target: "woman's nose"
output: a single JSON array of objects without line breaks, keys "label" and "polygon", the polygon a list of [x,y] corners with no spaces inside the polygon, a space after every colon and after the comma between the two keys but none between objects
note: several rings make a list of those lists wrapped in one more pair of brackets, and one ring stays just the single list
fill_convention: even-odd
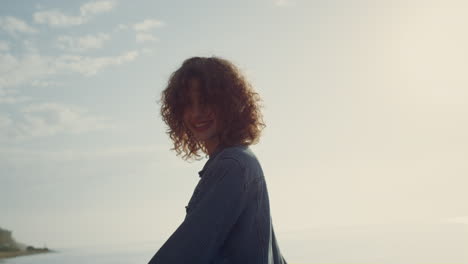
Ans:
[{"label": "woman's nose", "polygon": [[208,107],[204,104],[196,104],[195,107],[196,110],[195,111],[201,114],[206,114],[208,111]]},{"label": "woman's nose", "polygon": [[197,104],[193,104],[193,106],[191,110],[192,114],[192,115],[196,116],[194,115],[199,115],[200,113],[200,108]]},{"label": "woman's nose", "polygon": [[194,116],[203,115],[206,113],[206,109],[203,105],[199,104],[194,104],[192,111],[192,112]]}]

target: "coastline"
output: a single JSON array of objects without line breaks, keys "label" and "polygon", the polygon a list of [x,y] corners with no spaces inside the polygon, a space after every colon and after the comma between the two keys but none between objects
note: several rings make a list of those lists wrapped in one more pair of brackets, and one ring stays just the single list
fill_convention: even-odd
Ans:
[{"label": "coastline", "polygon": [[0,259],[11,258],[21,256],[33,255],[34,254],[49,253],[54,252],[53,250],[45,249],[32,249],[34,250],[30,250],[22,251],[24,250],[12,251],[0,251]]}]

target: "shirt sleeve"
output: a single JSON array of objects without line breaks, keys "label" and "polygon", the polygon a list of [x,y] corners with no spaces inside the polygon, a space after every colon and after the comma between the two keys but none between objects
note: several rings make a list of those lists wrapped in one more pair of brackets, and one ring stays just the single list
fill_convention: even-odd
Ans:
[{"label": "shirt sleeve", "polygon": [[203,195],[181,224],[153,257],[148,264],[181,264],[185,263],[202,264],[208,264],[215,256],[224,242],[231,229],[246,206],[247,202],[247,180],[244,169],[236,159],[226,158],[218,161],[211,176],[216,178],[215,183],[204,190]]}]

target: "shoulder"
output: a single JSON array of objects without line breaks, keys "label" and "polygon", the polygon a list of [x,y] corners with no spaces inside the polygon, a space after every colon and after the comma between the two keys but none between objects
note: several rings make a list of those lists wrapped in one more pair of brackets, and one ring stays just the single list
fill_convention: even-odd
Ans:
[{"label": "shoulder", "polygon": [[239,166],[243,169],[248,170],[252,177],[259,176],[264,176],[259,162],[256,156],[250,148],[249,146],[245,146],[241,145],[242,146],[238,146],[228,147],[224,149],[219,153],[218,157],[219,161],[228,162],[234,166],[235,165]]},{"label": "shoulder", "polygon": [[248,166],[249,164],[247,163],[252,162],[257,160],[255,155],[248,146],[231,146],[233,147],[228,147],[222,150],[219,154],[219,159],[231,159],[235,160],[239,163],[244,167]]}]

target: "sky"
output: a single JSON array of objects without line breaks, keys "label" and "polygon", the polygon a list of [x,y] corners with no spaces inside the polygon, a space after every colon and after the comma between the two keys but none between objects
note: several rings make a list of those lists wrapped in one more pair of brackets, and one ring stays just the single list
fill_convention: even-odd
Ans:
[{"label": "sky", "polygon": [[[423,255],[437,258],[429,248],[436,247],[439,259],[468,260],[462,249],[468,242],[468,136],[468,70],[467,3],[456,0],[439,1],[295,0],[181,1],[124,1],[120,0],[70,1],[3,1],[0,10],[0,227],[11,230],[18,241],[38,246],[46,245],[51,248],[166,240],[183,220],[187,203],[199,179],[198,174],[207,159],[189,163],[176,156],[159,113],[159,97],[170,75],[186,59],[193,56],[217,56],[228,59],[238,66],[262,98],[262,111],[266,125],[259,143],[250,147],[262,165],[267,182],[275,231],[284,255],[298,262],[306,249],[297,246],[298,240],[324,247],[323,241],[330,241],[326,250],[344,250],[358,259],[347,242],[354,241],[376,247],[375,236],[382,238],[391,230],[398,232],[376,251],[391,255],[387,246],[413,237],[422,248],[402,256],[414,255],[414,260]],[[371,230],[372,236],[359,233],[347,236],[354,230]]]}]

